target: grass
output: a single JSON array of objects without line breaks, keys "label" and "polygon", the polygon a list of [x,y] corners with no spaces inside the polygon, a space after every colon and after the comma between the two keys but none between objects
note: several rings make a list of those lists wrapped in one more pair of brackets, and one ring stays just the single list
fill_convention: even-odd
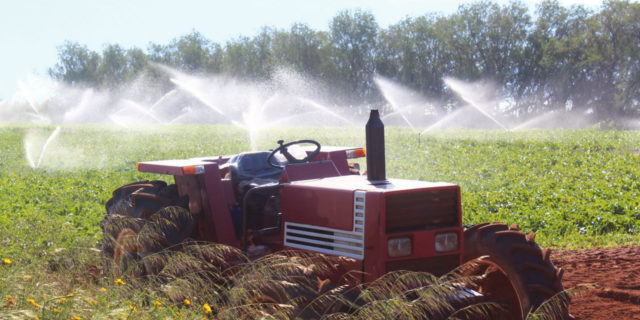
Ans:
[{"label": "grass", "polygon": [[[59,252],[55,259],[47,261],[32,275],[20,271],[8,274],[5,279],[14,294],[6,296],[3,308],[3,319],[39,318],[44,319],[110,319],[114,318],[149,319],[276,319],[463,319],[492,319],[491,315],[502,311],[498,305],[490,302],[479,302],[460,309],[455,306],[458,287],[472,285],[481,279],[474,276],[463,276],[466,269],[474,268],[473,261],[441,277],[419,272],[392,272],[365,286],[359,285],[323,286],[321,279],[309,276],[310,272],[319,275],[329,273],[337,258],[311,254],[305,255],[284,253],[269,255],[257,260],[250,262],[234,249],[212,244],[194,244],[186,244],[182,251],[168,251],[160,253],[168,265],[157,275],[141,277],[133,275],[140,266],[133,264],[121,274],[99,269],[86,269],[98,262],[105,268],[112,268],[108,261],[95,261],[97,254],[74,251]],[[570,292],[561,294],[530,315],[529,319],[555,319],[546,317],[561,308]],[[233,265],[225,264],[223,256],[228,257],[232,253],[242,261]]]},{"label": "grass", "polygon": [[[32,140],[31,153],[35,154],[54,128],[17,125],[0,125],[0,260],[0,287],[0,315],[4,318],[38,317],[47,319],[136,317],[173,318],[178,313],[187,318],[205,317],[205,304],[218,313],[221,305],[238,314],[256,308],[240,304],[248,277],[238,283],[224,283],[218,290],[179,285],[181,280],[140,283],[125,277],[125,285],[116,284],[117,276],[103,270],[90,270],[88,266],[105,266],[96,250],[101,237],[100,223],[104,214],[104,205],[112,190],[123,184],[142,179],[160,179],[170,182],[170,177],[138,173],[134,168],[137,161],[229,154],[249,150],[246,133],[232,126],[161,126],[124,130],[103,126],[64,126],[45,154],[40,168],[33,170],[26,162],[24,140]],[[406,128],[387,128],[386,145],[387,173],[390,177],[459,183],[462,189],[463,223],[470,224],[491,221],[518,223],[524,232],[537,232],[537,241],[542,245],[558,249],[618,246],[640,243],[640,181],[639,133],[634,131],[561,130],[509,132],[487,131],[446,131],[420,137]],[[351,128],[296,128],[263,132],[258,141],[259,148],[272,148],[278,139],[314,138],[324,145],[364,146],[364,130]],[[169,292],[193,292],[182,300],[175,300]],[[291,308],[284,306],[276,314],[286,315]],[[218,300],[224,291],[230,304]],[[396,298],[385,299],[372,299],[397,304]],[[370,304],[372,309],[384,302]]]}]

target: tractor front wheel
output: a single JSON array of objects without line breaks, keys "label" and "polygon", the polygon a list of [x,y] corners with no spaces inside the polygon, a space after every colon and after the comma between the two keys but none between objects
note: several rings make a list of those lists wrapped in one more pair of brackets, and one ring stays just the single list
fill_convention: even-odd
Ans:
[{"label": "tractor front wheel", "polygon": [[[494,301],[507,310],[501,315],[502,319],[526,319],[528,314],[532,313],[546,301],[564,290],[561,281],[562,269],[556,269],[550,259],[550,250],[540,248],[535,242],[535,234],[526,235],[518,230],[517,224],[509,227],[505,224],[494,223],[490,224],[486,223],[469,227],[464,233],[464,247],[463,262],[476,260],[465,275],[478,276],[477,290],[485,296],[489,301]],[[567,310],[566,301],[561,301],[550,316],[553,319],[564,319],[569,317]]]}]

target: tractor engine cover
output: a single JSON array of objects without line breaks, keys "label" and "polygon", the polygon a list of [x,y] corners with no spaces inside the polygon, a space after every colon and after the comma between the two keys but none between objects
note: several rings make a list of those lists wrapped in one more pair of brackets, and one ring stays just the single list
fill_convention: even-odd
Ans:
[{"label": "tractor engine cover", "polygon": [[443,274],[460,265],[462,250],[462,235],[460,199],[459,187],[455,184],[393,179],[372,182],[361,176],[351,175],[309,180],[296,181],[284,185],[281,191],[281,198],[284,246],[294,248],[353,258],[362,262],[365,275],[364,281],[370,281],[387,272],[401,269]]}]

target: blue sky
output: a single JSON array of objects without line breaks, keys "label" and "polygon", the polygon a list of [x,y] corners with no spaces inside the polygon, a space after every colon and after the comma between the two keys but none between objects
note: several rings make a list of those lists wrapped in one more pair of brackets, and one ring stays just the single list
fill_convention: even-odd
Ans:
[{"label": "blue sky", "polygon": [[[200,32],[209,39],[222,44],[241,35],[254,36],[263,25],[287,29],[293,22],[302,22],[317,30],[327,30],[329,22],[339,10],[360,8],[372,12],[382,28],[394,23],[407,16],[413,17],[434,12],[449,14],[455,12],[460,4],[474,2],[469,0],[436,1],[428,0],[325,0],[321,1],[299,0],[232,0],[223,1],[187,0],[179,1],[157,0],[0,0],[0,100],[21,99],[18,82],[34,87],[39,84],[42,78],[48,78],[46,71],[57,62],[57,47],[67,40],[81,43],[93,50],[101,51],[105,43],[119,44],[127,48],[136,46],[145,49],[150,42],[165,44],[175,38],[195,30]],[[561,0],[562,5],[579,3],[596,8],[601,2],[597,0]],[[524,2],[533,7],[536,2],[529,0]],[[506,0],[493,0],[498,3],[506,3]]]}]

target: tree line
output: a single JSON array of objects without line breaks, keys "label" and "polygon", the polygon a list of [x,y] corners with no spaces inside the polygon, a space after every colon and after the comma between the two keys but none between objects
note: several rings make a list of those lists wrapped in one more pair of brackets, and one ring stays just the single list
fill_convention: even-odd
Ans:
[{"label": "tree line", "polygon": [[596,10],[589,10],[582,6],[563,7],[557,0],[544,0],[531,12],[525,4],[516,1],[503,5],[487,1],[463,5],[450,15],[428,14],[414,18],[407,18],[385,28],[380,27],[371,13],[359,10],[340,12],[330,20],[328,31],[317,31],[301,23],[294,24],[288,29],[264,28],[254,37],[240,37],[222,44],[210,41],[197,31],[177,38],[166,44],[151,43],[145,50],[137,48],[126,49],[116,44],[105,45],[102,52],[95,52],[78,43],[66,42],[58,48],[58,63],[48,71],[52,78],[74,85],[100,87],[113,87],[131,81],[143,73],[150,72],[150,63],[160,63],[189,72],[204,74],[225,74],[241,78],[268,79],[274,69],[282,66],[290,68],[324,81],[335,89],[341,103],[379,103],[382,99],[373,81],[374,75],[384,76],[431,98],[439,99],[443,105],[455,106],[456,98],[443,80],[448,77],[471,81],[490,81],[496,84],[494,94],[511,102],[506,111],[514,115],[533,114],[557,110],[579,112],[589,110],[607,118],[615,118],[640,115],[640,4],[627,1],[606,1]]}]

